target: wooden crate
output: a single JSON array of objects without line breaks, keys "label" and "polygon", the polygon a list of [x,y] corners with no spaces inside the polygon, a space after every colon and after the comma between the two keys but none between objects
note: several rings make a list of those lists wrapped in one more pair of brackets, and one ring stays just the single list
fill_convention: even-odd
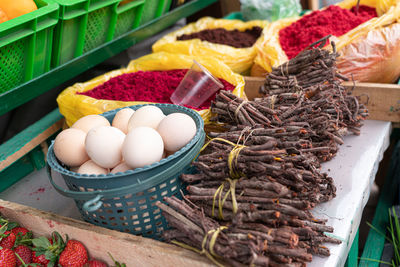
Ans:
[{"label": "wooden crate", "polygon": [[122,263],[123,261],[128,267],[135,266],[163,266],[168,267],[185,266],[198,267],[211,265],[207,258],[201,256],[193,252],[170,244],[159,242],[154,240],[103,228],[81,221],[76,220],[7,201],[0,200],[0,213],[11,221],[14,221],[33,231],[35,237],[40,236],[49,236],[53,231],[57,231],[63,236],[68,235],[70,239],[74,239],[82,242],[88,250],[90,257],[106,261],[111,267],[113,263],[107,253],[109,252],[115,259]]},{"label": "wooden crate", "polygon": [[[390,121],[396,123],[400,123],[400,85],[394,84],[366,83],[356,83],[353,92],[354,96],[362,96],[360,100],[364,103],[369,99],[366,105],[369,111],[369,115],[368,119],[377,120]],[[262,97],[259,93],[259,87],[263,84],[265,79],[261,77],[245,77],[245,92],[248,98],[251,100],[257,97]],[[345,82],[344,86],[351,89],[354,85],[350,82]]]}]

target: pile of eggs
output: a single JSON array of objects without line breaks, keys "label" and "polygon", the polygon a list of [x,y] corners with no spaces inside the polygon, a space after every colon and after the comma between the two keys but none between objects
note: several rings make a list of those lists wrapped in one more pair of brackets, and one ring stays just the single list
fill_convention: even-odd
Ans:
[{"label": "pile of eggs", "polygon": [[90,115],[83,117],[77,121],[69,128],[58,134],[54,142],[54,152],[59,161],[68,166],[71,170],[81,174],[93,174],[97,175],[122,172],[152,164],[181,149],[196,135],[196,124],[190,116],[182,113],[173,113],[166,116],[159,107],[148,105],[135,110],[129,108],[125,108],[118,111],[113,119],[112,124],[104,117],[100,115]]}]

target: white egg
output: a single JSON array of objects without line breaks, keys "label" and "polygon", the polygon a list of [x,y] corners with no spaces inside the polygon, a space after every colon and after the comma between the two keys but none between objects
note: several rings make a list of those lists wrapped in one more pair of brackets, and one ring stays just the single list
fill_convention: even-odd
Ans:
[{"label": "white egg", "polygon": [[116,113],[112,122],[112,126],[117,128],[119,129],[126,134],[128,133],[128,124],[129,120],[133,114],[134,112],[134,110],[130,108],[125,108],[120,110]]},{"label": "white egg", "polygon": [[54,148],[54,152],[57,158],[62,162],[68,166],[73,167],[79,166],[90,159],[85,149],[85,143],[86,133],[78,129],[70,128],[65,130],[64,130],[58,134],[55,140],[53,148]]},{"label": "white egg", "polygon": [[128,132],[132,130],[133,128],[142,127],[149,127],[155,129],[156,129],[161,120],[163,120],[165,117],[161,109],[157,108],[159,107],[148,105],[150,106],[145,106],[140,108],[133,114],[129,120],[128,125]]},{"label": "white egg", "polygon": [[87,133],[93,128],[100,126],[110,126],[110,124],[108,120],[104,117],[100,115],[88,115],[86,116],[85,116],[76,121],[71,127],[72,128],[76,128],[81,130]]},{"label": "white egg", "polygon": [[147,127],[138,127],[131,130],[127,135],[124,142],[122,151],[124,159],[127,165],[133,168],[137,168],[145,166],[161,160],[163,154],[164,148],[163,141],[160,135],[153,128]]},{"label": "white egg", "polygon": [[113,168],[117,165],[122,161],[122,145],[125,139],[125,135],[122,131],[117,128],[110,126],[101,126],[91,129],[88,133],[85,142],[85,147],[87,152],[89,156],[95,163],[104,168]]},{"label": "white egg", "polygon": [[112,169],[111,172],[112,173],[124,172],[133,169],[124,162],[121,162],[121,163]]},{"label": "white egg", "polygon": [[106,174],[110,171],[109,170],[98,165],[93,161],[92,160],[88,160],[88,161],[81,165],[77,171],[77,173],[84,174],[89,174],[87,175],[96,174],[94,175]]},{"label": "white egg", "polygon": [[161,136],[163,140],[165,148],[168,152],[173,152],[177,151],[183,147],[195,136],[196,130],[196,125],[193,119],[189,116],[185,114],[181,113],[172,113],[165,117],[160,123],[157,128],[157,130]]}]

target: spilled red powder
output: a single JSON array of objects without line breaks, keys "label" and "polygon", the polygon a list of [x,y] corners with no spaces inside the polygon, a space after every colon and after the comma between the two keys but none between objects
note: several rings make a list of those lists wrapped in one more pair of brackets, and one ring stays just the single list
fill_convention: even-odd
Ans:
[{"label": "spilled red powder", "polygon": [[[159,71],[141,71],[125,74],[112,78],[108,81],[96,87],[89,91],[77,94],[84,95],[98,99],[109,100],[132,101],[141,101],[161,103],[171,103],[170,97],[181,81],[186,73],[188,69],[175,69],[177,70]],[[233,91],[235,87],[223,79],[219,79],[224,86],[224,90]],[[214,95],[201,105],[198,109],[205,109],[210,107],[211,101],[216,96]]]},{"label": "spilled red powder", "polygon": [[310,44],[330,34],[338,37],[346,33],[361,24],[377,16],[375,8],[362,5],[359,6],[358,15],[355,14],[355,6],[350,10],[341,8],[335,5],[331,5],[326,9],[322,11],[314,11],[287,27],[280,30],[279,35],[280,44],[290,60]]},{"label": "spilled red powder", "polygon": [[45,188],[44,187],[40,187],[35,191],[30,193],[29,195],[32,195],[41,193],[45,192]]}]

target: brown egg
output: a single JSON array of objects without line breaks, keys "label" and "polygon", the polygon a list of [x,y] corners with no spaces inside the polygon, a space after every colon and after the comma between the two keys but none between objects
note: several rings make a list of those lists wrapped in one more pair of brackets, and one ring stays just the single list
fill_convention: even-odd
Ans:
[{"label": "brown egg", "polygon": [[121,162],[121,163],[112,169],[111,172],[112,173],[124,172],[132,169],[132,168],[128,166],[125,162]]},{"label": "brown egg", "polygon": [[109,169],[104,168],[98,165],[93,161],[92,160],[88,160],[88,161],[81,165],[77,171],[77,173],[83,174],[87,174],[89,175],[94,174],[96,175],[105,174],[109,173]]},{"label": "brown egg", "polygon": [[81,130],[87,133],[93,128],[100,126],[110,126],[110,124],[108,120],[104,117],[100,115],[88,115],[86,116],[81,118],[74,123],[71,127],[72,128],[76,128]]},{"label": "brown egg", "polygon": [[62,162],[68,166],[73,167],[79,166],[90,159],[85,149],[85,143],[86,133],[78,129],[70,128],[65,130],[60,133],[57,136],[54,143],[54,152],[57,158]]},{"label": "brown egg", "polygon": [[130,108],[126,108],[119,110],[114,117],[113,121],[112,122],[112,126],[117,128],[119,129],[126,134],[128,133],[128,124],[129,120],[133,114],[134,112],[134,110]]}]

